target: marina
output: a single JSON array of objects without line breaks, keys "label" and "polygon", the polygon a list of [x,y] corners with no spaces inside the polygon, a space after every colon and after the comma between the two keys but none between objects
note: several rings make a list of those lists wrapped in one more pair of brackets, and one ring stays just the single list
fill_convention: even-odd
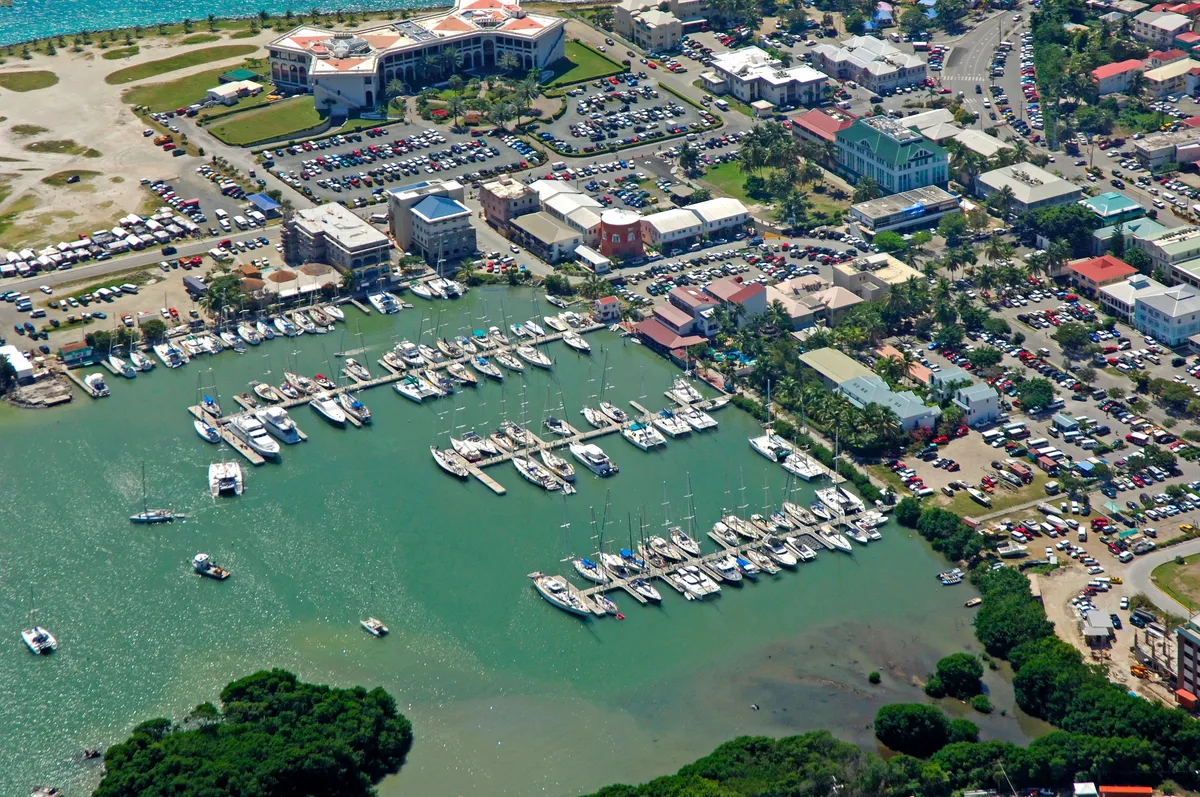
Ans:
[{"label": "marina", "polygon": [[[39,486],[1,508],[3,554],[17,576],[0,583],[10,643],[0,650],[0,793],[25,793],[30,782],[53,783],[71,794],[90,794],[100,770],[72,763],[79,749],[117,744],[138,723],[157,716],[180,719],[232,680],[266,667],[281,666],[316,682],[381,686],[396,696],[422,738],[441,737],[377,787],[381,797],[499,793],[584,794],[612,781],[612,760],[620,759],[638,782],[671,770],[740,734],[780,735],[825,726],[854,743],[874,744],[868,725],[880,702],[903,702],[912,692],[906,677],[888,678],[868,692],[862,685],[871,668],[923,675],[943,656],[973,645],[965,585],[947,589],[931,576],[951,567],[908,529],[884,526],[884,539],[850,555],[813,545],[818,560],[738,588],[721,582],[722,595],[692,601],[653,577],[662,604],[642,606],[623,589],[604,592],[629,617],[583,621],[546,604],[525,576],[532,571],[563,575],[582,591],[592,585],[561,560],[569,551],[584,557],[599,546],[588,539],[589,509],[611,498],[607,529],[623,548],[628,511],[661,535],[663,484],[680,507],[690,472],[703,555],[718,549],[705,534],[722,515],[762,513],[764,475],[776,509],[783,498],[807,509],[825,483],[793,481],[794,492],[782,492],[788,474],[750,449],[746,439],[762,432],[754,418],[732,407],[710,413],[721,425],[645,454],[613,434],[594,439],[621,472],[602,478],[575,461],[579,494],[563,499],[525,482],[509,464],[482,469],[507,488],[507,499],[441,472],[428,455],[431,442],[449,448],[443,430],[475,427],[483,437],[510,418],[548,442],[559,436],[541,427],[544,415],[592,432],[579,409],[605,400],[638,417],[630,401],[658,410],[680,368],[608,331],[597,331],[590,358],[554,343],[552,371],[533,369],[421,406],[383,390],[361,390],[378,429],[336,429],[306,407],[288,410],[308,439],[303,448],[283,445],[283,466],[254,468],[238,454],[247,483],[243,497],[212,500],[203,473],[223,455],[196,433],[182,409],[199,403],[196,365],[110,381],[112,400],[82,402],[53,413],[0,408],[0,432],[15,451],[38,451]],[[357,315],[346,306],[348,332],[265,342],[250,353],[200,359],[226,415],[242,410],[233,398],[261,380],[278,385],[284,369],[300,374],[337,373],[333,352],[353,349],[360,319],[366,352],[351,354],[378,376],[389,373],[376,363],[400,339],[418,340],[419,313]],[[481,287],[446,308],[444,327],[473,329],[531,315],[529,290]],[[987,737],[1022,742],[1039,727],[1017,716],[1002,680],[992,702],[1010,711],[976,718]],[[28,626],[29,583],[36,583],[37,623],[56,635],[59,650],[36,658],[17,635]],[[135,526],[128,517],[143,510],[142,462],[150,503],[188,516],[171,524]],[[0,465],[8,484],[28,485],[32,459],[11,457]],[[233,575],[222,582],[197,574],[192,559],[201,551]],[[392,631],[382,642],[358,624],[372,616]],[[97,569],[121,569],[122,579],[96,578]],[[465,757],[485,763],[484,771],[458,766]],[[130,656],[130,639],[152,640]],[[528,425],[521,416],[522,391],[528,395]],[[736,498],[744,468],[747,501]],[[693,379],[706,398],[719,394]],[[563,542],[564,509],[572,528]]]}]

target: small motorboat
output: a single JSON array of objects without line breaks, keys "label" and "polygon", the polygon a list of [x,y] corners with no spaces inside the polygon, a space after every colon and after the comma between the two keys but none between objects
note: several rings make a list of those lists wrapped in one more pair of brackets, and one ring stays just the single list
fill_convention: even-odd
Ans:
[{"label": "small motorboat", "polygon": [[193,559],[193,565],[194,569],[199,575],[217,580],[226,580],[230,575],[229,571],[216,565],[206,553],[197,553]]},{"label": "small motorboat", "polygon": [[389,633],[389,629],[380,621],[374,617],[370,617],[365,620],[360,620],[360,625],[369,633],[375,637],[383,637]]},{"label": "small motorboat", "polygon": [[353,358],[348,358],[343,365],[344,370],[353,377],[361,381],[370,381],[372,377],[370,373],[365,366]]},{"label": "small motorboat", "polygon": [[333,425],[339,427],[344,427],[347,421],[347,417],[344,411],[335,400],[326,396],[327,397],[317,397],[310,400],[309,405],[321,416]]},{"label": "small motorboat", "polygon": [[216,443],[220,441],[220,435],[218,429],[197,418],[194,422],[194,428],[199,436],[208,442],[212,443]]},{"label": "small motorboat", "polygon": [[313,379],[313,380],[320,389],[327,390],[333,390],[337,387],[334,382],[321,374],[316,374]]}]

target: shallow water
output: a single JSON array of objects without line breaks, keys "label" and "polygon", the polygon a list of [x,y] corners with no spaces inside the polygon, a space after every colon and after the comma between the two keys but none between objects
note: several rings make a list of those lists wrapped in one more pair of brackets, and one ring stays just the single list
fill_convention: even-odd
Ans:
[{"label": "shallow water", "polygon": [[[6,496],[0,512],[0,794],[19,793],[33,782],[53,783],[81,796],[98,780],[99,769],[71,760],[80,749],[119,742],[135,723],[157,716],[180,717],[232,679],[264,667],[287,667],[309,681],[385,686],[414,723],[417,742],[402,773],[381,784],[382,795],[573,794],[606,784],[663,775],[739,733],[785,734],[823,727],[870,748],[870,720],[883,702],[921,697],[913,683],[943,654],[974,647],[964,589],[943,589],[933,577],[946,564],[905,531],[888,525],[884,540],[849,556],[823,553],[816,562],[697,605],[666,589],[661,609],[616,597],[628,619],[581,622],[543,603],[524,576],[532,570],[568,573],[563,554],[595,551],[590,511],[605,519],[605,536],[620,544],[644,512],[648,526],[662,527],[664,479],[675,522],[687,515],[685,476],[690,473],[699,531],[707,530],[723,506],[763,506],[765,476],[773,502],[782,500],[785,473],[750,451],[754,420],[732,407],[720,412],[717,432],[670,442],[664,452],[642,453],[614,434],[598,441],[622,469],[606,482],[581,473],[578,494],[564,500],[534,489],[509,465],[488,470],[510,493],[498,498],[478,482],[459,483],[435,468],[427,450],[449,427],[476,426],[485,434],[504,417],[522,420],[522,389],[531,426],[562,396],[569,421],[583,428],[578,408],[598,387],[607,351],[607,398],[623,406],[631,398],[657,409],[676,370],[649,352],[606,331],[592,335],[591,359],[551,343],[556,368],[469,390],[453,402],[417,406],[384,387],[362,393],[376,418],[372,428],[336,430],[303,406],[291,412],[310,442],[284,448],[281,463],[249,467],[245,496],[213,502],[206,493],[206,468],[219,454],[196,436],[186,411],[202,381],[231,396],[270,368],[277,383],[287,357],[301,373],[333,372],[332,352],[359,346],[353,332],[361,325],[370,368],[399,337],[414,339],[439,307],[445,334],[499,323],[502,303],[511,322],[533,313],[528,291],[473,290],[468,298],[383,317],[348,310],[348,335],[304,336],[144,375],[130,381],[108,378],[113,396],[40,413],[0,409],[0,480]],[[26,622],[32,590],[42,623],[59,635],[60,651],[40,660],[28,654],[17,633]],[[141,508],[141,465],[145,462],[151,505],[171,505],[191,518],[167,527],[134,527],[126,518]],[[1020,741],[1041,730],[1034,722],[975,715],[986,736]],[[203,550],[234,573],[223,584],[193,576],[189,559]],[[356,621],[379,616],[393,631],[384,641],[364,635]],[[1011,688],[989,673],[998,707],[1012,708]],[[866,684],[871,669],[885,673],[881,687]],[[795,499],[811,501],[806,484]]]}]

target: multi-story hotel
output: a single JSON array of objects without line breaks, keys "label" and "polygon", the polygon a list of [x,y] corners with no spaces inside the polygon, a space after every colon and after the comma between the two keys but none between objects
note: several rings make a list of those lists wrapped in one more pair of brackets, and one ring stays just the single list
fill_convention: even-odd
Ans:
[{"label": "multi-story hotel", "polygon": [[505,53],[513,55],[522,70],[547,68],[565,56],[565,19],[526,13],[517,0],[458,0],[453,10],[356,31],[336,31],[304,25],[269,43],[272,80],[282,89],[312,92],[318,109],[374,109],[384,98],[385,85],[395,78],[415,87],[426,81],[426,59],[452,48],[463,58],[460,71],[493,70]]}]

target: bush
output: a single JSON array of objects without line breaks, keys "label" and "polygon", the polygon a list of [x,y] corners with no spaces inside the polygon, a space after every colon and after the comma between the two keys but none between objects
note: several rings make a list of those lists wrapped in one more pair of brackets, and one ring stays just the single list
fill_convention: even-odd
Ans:
[{"label": "bush", "polygon": [[983,672],[982,664],[977,657],[966,653],[956,653],[941,659],[937,664],[935,673],[930,679],[931,684],[936,681],[945,694],[960,699],[967,699],[982,692],[981,680]]},{"label": "bush", "polygon": [[990,714],[994,709],[987,696],[983,694],[978,694],[971,698],[970,703],[974,709],[984,714]]},{"label": "bush", "polygon": [[927,758],[950,741],[950,723],[940,709],[923,704],[887,704],[877,712],[874,724],[875,734],[881,743],[893,750],[920,758]]},{"label": "bush", "polygon": [[955,719],[950,722],[950,743],[966,742],[975,743],[979,742],[978,732],[978,728],[974,723],[969,720],[963,719]]},{"label": "bush", "polygon": [[873,671],[869,674],[868,679],[869,683],[877,685],[881,682],[881,674],[877,671]]}]

